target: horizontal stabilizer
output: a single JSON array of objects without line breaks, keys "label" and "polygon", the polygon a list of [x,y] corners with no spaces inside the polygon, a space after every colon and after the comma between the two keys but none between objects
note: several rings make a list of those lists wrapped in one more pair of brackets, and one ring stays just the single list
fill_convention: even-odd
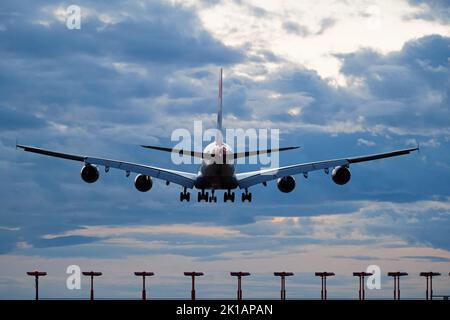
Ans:
[{"label": "horizontal stabilizer", "polygon": [[250,151],[235,153],[233,155],[235,160],[236,159],[246,157],[254,156],[262,154],[270,154],[273,152],[279,152],[291,150],[301,148],[297,146],[295,147],[288,147],[272,149],[258,150],[254,151]]},{"label": "horizontal stabilizer", "polygon": [[[253,151],[239,152],[228,155],[227,154],[227,158],[230,157],[234,159],[260,155],[263,154],[270,154],[273,152],[278,152],[291,150],[301,148],[297,146],[295,147],[288,147],[272,149],[259,150]],[[171,148],[156,146],[144,145],[140,145],[143,147],[149,149],[167,152],[176,153],[182,156],[189,156],[193,157],[202,158],[202,159],[206,157],[203,152],[199,152],[195,151],[180,149]],[[206,156],[210,157],[214,157],[216,155],[212,154]]]},{"label": "horizontal stabilizer", "polygon": [[188,156],[200,158],[203,158],[203,153],[189,150],[177,149],[164,147],[156,146],[145,145],[141,145],[141,147],[145,148],[150,149],[167,152],[173,153],[177,153],[182,156]]}]

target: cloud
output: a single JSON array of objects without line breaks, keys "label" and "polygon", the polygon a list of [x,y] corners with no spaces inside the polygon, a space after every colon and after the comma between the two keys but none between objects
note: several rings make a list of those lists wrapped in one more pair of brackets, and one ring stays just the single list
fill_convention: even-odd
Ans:
[{"label": "cloud", "polygon": [[188,225],[178,224],[172,225],[139,226],[117,227],[119,226],[86,226],[81,229],[69,231],[58,235],[44,235],[42,239],[56,239],[61,237],[74,236],[81,236],[86,237],[86,236],[102,238],[104,237],[119,236],[137,234],[181,234],[205,236],[232,236],[237,235],[238,232],[221,227],[213,226],[205,226],[190,224]]},{"label": "cloud", "polygon": [[376,143],[372,141],[361,138],[360,137],[357,141],[358,146],[359,145],[372,146],[376,145]]},{"label": "cloud", "polygon": [[401,51],[383,55],[370,50],[364,50],[346,55],[339,55],[343,62],[341,70],[347,77],[359,79],[360,90],[366,90],[370,96],[365,102],[361,101],[356,110],[357,114],[362,115],[375,126],[381,122],[390,130],[399,133],[413,133],[421,135],[442,135],[447,136],[449,123],[447,121],[450,111],[448,107],[449,51],[450,38],[437,36],[430,36],[406,43]]},{"label": "cloud", "polygon": [[[259,96],[256,101],[248,102],[248,106],[253,109],[253,113],[259,118],[271,118],[273,126],[283,127],[291,130],[299,129],[326,132],[334,134],[345,133],[367,133],[375,135],[412,135],[430,137],[448,137],[450,133],[448,129],[450,116],[449,103],[449,53],[450,38],[435,35],[407,42],[401,50],[385,55],[370,49],[363,49],[347,54],[335,54],[342,61],[341,72],[346,78],[348,83],[345,87],[335,87],[319,75],[315,70],[300,68],[287,64],[273,73],[264,81],[253,82],[248,80],[244,81],[249,97]],[[296,105],[300,105],[301,115],[297,117],[288,117],[289,111]]]},{"label": "cloud", "polygon": [[428,20],[436,20],[440,21],[444,23],[450,23],[450,4],[445,0],[433,0],[429,1],[417,0],[408,0],[409,3],[414,6],[418,6],[421,10],[420,12],[415,14],[413,17]]},{"label": "cloud", "polygon": [[415,260],[424,260],[432,262],[450,262],[450,258],[446,257],[434,256],[406,256],[402,258],[405,258]]},{"label": "cloud", "polygon": [[2,130],[16,130],[26,128],[38,129],[46,126],[46,121],[36,116],[37,115],[27,113],[20,110],[15,110],[6,106],[0,106],[0,123]]},{"label": "cloud", "polygon": [[286,32],[295,34],[303,37],[316,36],[321,35],[328,29],[334,26],[336,22],[336,20],[332,18],[326,18],[322,20],[321,21],[319,25],[319,29],[315,31],[311,31],[309,28],[298,23],[293,21],[287,21],[282,24],[283,28]]}]

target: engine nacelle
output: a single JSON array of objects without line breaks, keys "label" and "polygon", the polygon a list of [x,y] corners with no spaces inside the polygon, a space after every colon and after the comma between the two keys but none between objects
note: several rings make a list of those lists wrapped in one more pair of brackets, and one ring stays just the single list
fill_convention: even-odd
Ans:
[{"label": "engine nacelle", "polygon": [[82,169],[80,173],[82,180],[88,183],[93,183],[97,181],[99,177],[99,173],[98,168],[90,164],[86,164]]},{"label": "engine nacelle", "polygon": [[152,178],[146,175],[140,174],[136,176],[134,183],[136,189],[141,192],[146,192],[150,190],[152,187],[153,183]]},{"label": "engine nacelle", "polygon": [[337,166],[339,167],[335,167],[332,172],[332,181],[339,185],[343,185],[349,182],[351,177],[351,174],[348,168],[347,167]]},{"label": "engine nacelle", "polygon": [[277,181],[277,186],[280,191],[286,193],[292,192],[294,189],[296,185],[295,179],[291,176],[287,176],[285,177],[279,178]]}]

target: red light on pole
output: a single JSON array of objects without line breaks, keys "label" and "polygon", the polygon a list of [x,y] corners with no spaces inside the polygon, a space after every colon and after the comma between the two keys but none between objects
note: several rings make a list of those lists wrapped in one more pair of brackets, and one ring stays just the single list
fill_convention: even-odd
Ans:
[{"label": "red light on pole", "polygon": [[421,271],[420,276],[426,277],[426,300],[433,300],[433,296],[432,279],[435,276],[440,276],[441,274],[437,272],[422,272]]},{"label": "red light on pole", "polygon": [[315,276],[317,276],[321,277],[321,300],[327,300],[327,293],[326,284],[326,280],[328,276],[335,276],[335,273],[331,272],[315,272]]},{"label": "red light on pole", "polygon": [[202,276],[205,274],[202,272],[198,272],[192,271],[194,272],[184,272],[185,277],[186,276],[190,276],[192,280],[191,298],[192,302],[193,301],[196,299],[195,284],[195,277],[198,276]]},{"label": "red light on pole", "polygon": [[248,272],[230,272],[230,275],[238,278],[238,283],[237,296],[237,300],[242,300],[243,296],[242,293],[242,289],[241,280],[243,276],[250,276],[250,273]]},{"label": "red light on pole", "polygon": [[39,277],[44,276],[48,275],[47,274],[46,272],[42,272],[35,270],[36,271],[28,272],[27,271],[27,275],[30,276],[34,276],[35,278],[35,300],[39,300]]},{"label": "red light on pole", "polygon": [[394,281],[394,300],[400,300],[400,277],[402,276],[406,276],[409,274],[405,272],[388,272],[388,274],[386,275],[393,277]]},{"label": "red light on pole", "polygon": [[90,300],[93,301],[94,299],[94,294],[93,281],[94,277],[101,276],[102,274],[101,272],[97,272],[92,271],[88,272],[83,272],[81,273],[85,276],[89,276],[90,278]]},{"label": "red light on pole", "polygon": [[286,294],[285,281],[285,277],[289,276],[293,276],[295,274],[291,272],[286,272],[282,271],[284,272],[274,272],[274,276],[279,276],[281,280],[281,300],[286,300]]},{"label": "red light on pole", "polygon": [[364,279],[366,276],[370,276],[374,274],[370,273],[364,272],[355,272],[354,271],[353,276],[358,276],[359,278],[359,300],[365,300],[365,288]]},{"label": "red light on pole", "polygon": [[153,272],[149,272],[143,271],[141,272],[134,272],[134,275],[137,276],[141,276],[142,278],[143,283],[142,296],[142,300],[146,300],[146,282],[145,280],[147,276],[153,276],[154,274]]}]

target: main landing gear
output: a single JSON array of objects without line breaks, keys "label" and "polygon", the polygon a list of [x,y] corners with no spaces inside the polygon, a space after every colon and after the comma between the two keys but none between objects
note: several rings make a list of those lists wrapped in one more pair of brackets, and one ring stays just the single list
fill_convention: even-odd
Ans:
[{"label": "main landing gear", "polygon": [[215,196],[215,191],[214,188],[211,192],[211,196],[209,198],[209,202],[215,202],[216,204],[217,200],[217,196]]},{"label": "main landing gear", "polygon": [[204,191],[204,189],[203,188],[201,192],[198,192],[198,202],[204,201],[207,202],[217,202],[217,196],[215,196],[215,192],[213,189],[211,192],[211,196],[209,196],[209,193]]},{"label": "main landing gear", "polygon": [[198,192],[198,202],[200,202],[204,200],[206,202],[208,202],[209,198],[209,193],[204,191],[204,190],[203,188],[201,192]]},{"label": "main landing gear", "polygon": [[187,189],[186,186],[183,190],[183,192],[180,192],[180,200],[182,203],[185,199],[188,203],[190,200],[190,194],[191,193],[187,192]]},{"label": "main landing gear", "polygon": [[245,192],[243,193],[242,194],[242,199],[241,197],[242,202],[245,202],[247,200],[249,202],[253,201],[252,200],[252,193],[248,192],[248,190],[249,189],[245,188]]},{"label": "main landing gear", "polygon": [[[198,192],[198,202],[202,202],[203,201],[212,203],[212,202],[216,203],[217,201],[217,197],[215,194],[215,190],[211,190],[211,195],[203,189],[202,188],[202,192]],[[227,201],[235,202],[235,192],[232,192],[229,188],[224,194],[224,202],[229,202]],[[242,202],[249,201],[247,202],[252,202],[252,193],[248,192],[248,189],[245,189],[245,191],[242,195]],[[189,192],[184,191],[184,192],[180,193],[180,201],[183,201],[185,198],[188,202],[190,198],[189,193]]]},{"label": "main landing gear", "polygon": [[224,193],[224,202],[227,202],[229,200],[232,202],[236,201],[235,200],[235,193],[230,190],[229,190]]}]

